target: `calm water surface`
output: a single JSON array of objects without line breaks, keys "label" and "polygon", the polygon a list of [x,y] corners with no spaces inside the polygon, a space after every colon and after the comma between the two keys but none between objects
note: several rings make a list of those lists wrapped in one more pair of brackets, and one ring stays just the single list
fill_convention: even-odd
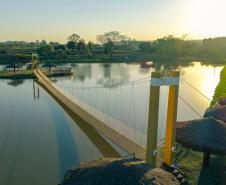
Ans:
[{"label": "calm water surface", "polygon": [[[62,107],[41,87],[37,83],[33,84],[33,80],[14,81],[8,80],[0,80],[0,184],[19,185],[39,185],[56,184],[60,182],[66,170],[75,165],[100,157],[104,155],[103,149],[94,141],[97,133],[89,135],[86,128],[81,127],[81,123],[74,121]],[[55,78],[56,83],[66,91],[71,94],[81,99],[85,102],[108,115],[112,118],[111,126],[126,134],[137,142],[145,146],[145,138],[147,126],[147,112],[150,82],[145,79],[156,69],[152,68],[143,68],[138,64],[112,64],[108,65],[98,64],[79,64],[73,67],[74,76],[67,78]],[[188,66],[169,66],[165,68],[176,68],[180,69],[182,78],[191,84],[193,88],[181,80],[179,93],[183,100],[179,98],[178,113],[178,120],[186,120],[198,118],[197,112],[201,116],[210,103],[209,100],[193,89],[196,88],[207,97],[211,99],[215,88],[219,80],[219,74],[223,66],[214,67],[201,65],[198,61]],[[158,137],[159,141],[164,138],[167,97],[167,87],[163,87],[161,90],[159,124]],[[113,84],[125,83],[133,81],[139,79],[143,79],[138,83],[134,82],[120,87],[108,87]],[[115,124],[114,119],[119,121],[127,127],[125,127]],[[195,109],[193,110],[182,101],[185,100]],[[127,128],[136,130],[131,136]],[[96,88],[86,88],[91,86]]]},{"label": "calm water surface", "polygon": [[[70,117],[40,86],[39,89],[39,99],[34,99],[33,84],[33,80],[25,80],[21,82],[14,83],[10,80],[1,80],[0,83],[0,165],[0,184],[3,185],[31,185],[45,185],[56,184],[60,182],[66,170],[73,166],[102,156],[102,154],[91,141]],[[35,83],[36,93],[39,86]]]}]

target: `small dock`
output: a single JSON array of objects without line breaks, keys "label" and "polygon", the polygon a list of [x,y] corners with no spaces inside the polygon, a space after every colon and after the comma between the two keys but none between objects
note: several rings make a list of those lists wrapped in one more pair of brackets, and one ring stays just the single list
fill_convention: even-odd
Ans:
[{"label": "small dock", "polygon": [[73,74],[72,69],[73,68],[67,67],[54,67],[50,69],[43,68],[41,69],[43,73],[47,76],[71,76]]}]

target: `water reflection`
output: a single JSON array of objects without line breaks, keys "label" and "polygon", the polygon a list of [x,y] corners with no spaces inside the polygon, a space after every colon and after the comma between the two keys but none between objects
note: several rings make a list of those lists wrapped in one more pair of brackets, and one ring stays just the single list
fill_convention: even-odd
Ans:
[{"label": "water reflection", "polygon": [[92,73],[91,66],[90,64],[82,64],[84,65],[79,65],[73,66],[74,75],[74,79],[75,77],[82,82],[85,80],[86,80],[86,78],[90,79],[92,77]]},{"label": "water reflection", "polygon": [[[33,88],[33,80],[24,80],[23,84],[17,86],[15,92],[15,87],[8,84],[9,80],[0,80],[0,105],[0,139],[0,161],[1,165],[0,184],[14,185],[15,184],[22,185],[26,184],[41,185],[57,184],[62,181],[62,178],[65,172],[70,168],[83,162],[89,161],[100,157],[104,154],[109,156],[116,150],[114,149],[108,150],[102,153],[106,145],[110,148],[108,143],[104,142],[100,138],[88,135],[87,130],[90,130],[86,127],[79,127],[75,122],[46,92],[46,91],[35,83]],[[37,97],[39,91],[39,99],[34,100],[34,90]],[[95,142],[99,142],[102,146],[97,145]],[[96,134],[92,130],[88,132],[92,133]],[[83,121],[79,124],[83,126]],[[82,130],[87,131],[85,134]],[[112,151],[108,153],[107,151]]]},{"label": "water reflection", "polygon": [[[75,122],[79,127],[86,135],[90,140],[98,149],[102,154],[105,157],[119,157],[121,156],[118,151],[115,150],[113,146],[106,141],[106,138],[105,138],[98,133],[90,124],[83,120],[77,115],[75,114],[62,103],[60,102],[53,96],[53,97],[55,100],[68,114]],[[42,87],[44,89],[51,94],[45,87],[40,84]]]},{"label": "water reflection", "polygon": [[39,91],[40,93],[39,88],[39,83],[36,83],[34,79],[33,82],[33,96],[35,101],[36,99],[39,100],[40,95]]},{"label": "water reflection", "polygon": [[6,83],[9,85],[16,87],[23,84],[24,81],[20,79],[14,79]]}]

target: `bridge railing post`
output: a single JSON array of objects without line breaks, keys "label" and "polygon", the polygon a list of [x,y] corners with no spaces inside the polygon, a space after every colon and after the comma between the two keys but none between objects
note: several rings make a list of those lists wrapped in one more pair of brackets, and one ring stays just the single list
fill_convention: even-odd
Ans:
[{"label": "bridge railing post", "polygon": [[175,149],[175,144],[176,126],[177,112],[178,98],[179,80],[179,75],[180,75],[179,71],[171,71],[170,74],[171,77],[174,81],[174,83],[169,86],[168,105],[167,117],[166,128],[165,142],[164,153],[164,163],[170,166],[173,164],[173,156]]},{"label": "bridge railing post", "polygon": [[156,166],[157,145],[157,140],[158,126],[158,122],[159,102],[160,86],[158,83],[161,77],[161,73],[159,72],[152,72],[151,77],[150,91],[149,104],[149,110],[148,123],[147,138],[146,157],[146,161],[154,167]]}]

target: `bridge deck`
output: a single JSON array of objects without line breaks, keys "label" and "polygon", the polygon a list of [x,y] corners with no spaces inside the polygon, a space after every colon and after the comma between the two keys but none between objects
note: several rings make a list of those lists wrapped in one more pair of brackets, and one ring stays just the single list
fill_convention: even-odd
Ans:
[{"label": "bridge deck", "polygon": [[82,119],[89,123],[90,125],[104,136],[121,148],[125,150],[126,152],[131,153],[135,153],[136,157],[137,157],[141,159],[145,159],[146,153],[145,149],[141,146],[130,139],[118,131],[117,131],[109,126],[104,121],[104,119],[100,119],[104,116],[103,115],[100,111],[94,110],[94,108],[86,104],[75,97],[73,97],[69,94],[64,91],[55,84],[50,80],[38,69],[33,71],[35,72],[34,73],[38,79],[40,83],[41,83],[62,103],[68,108],[75,114],[79,116]]}]

